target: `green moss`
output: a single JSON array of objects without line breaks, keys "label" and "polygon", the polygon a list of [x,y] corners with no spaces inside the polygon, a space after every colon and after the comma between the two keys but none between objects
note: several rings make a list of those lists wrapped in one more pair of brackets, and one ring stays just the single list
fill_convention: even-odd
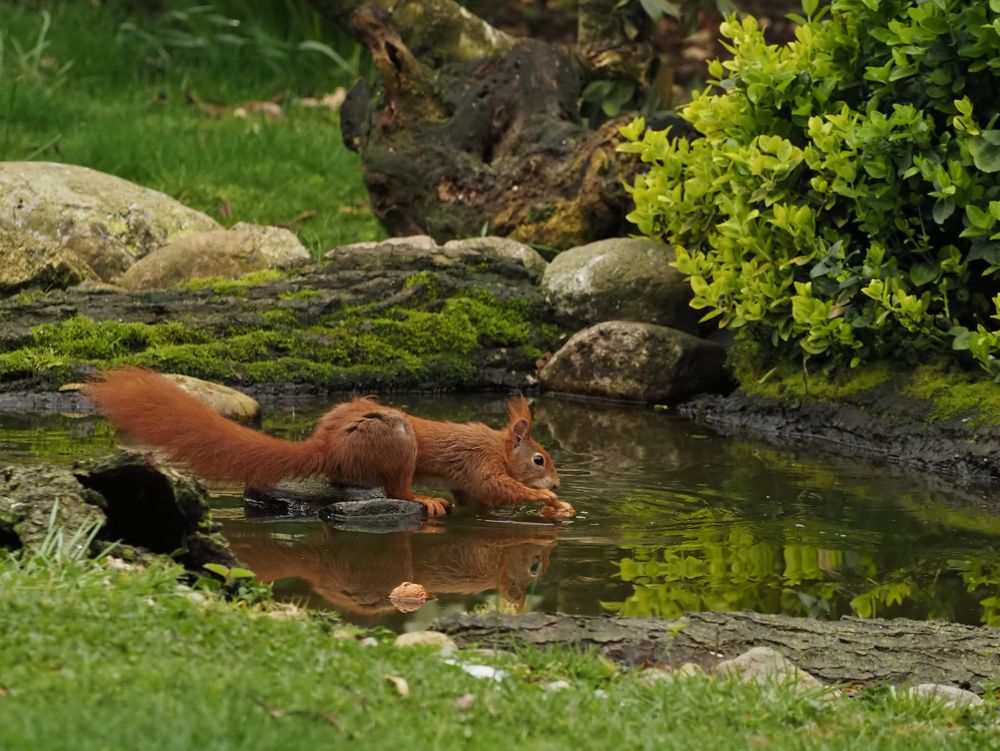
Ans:
[{"label": "green moss", "polygon": [[751,395],[777,399],[810,399],[818,401],[835,401],[879,387],[889,381],[893,374],[892,364],[884,361],[861,365],[851,370],[839,371],[832,375],[822,370],[811,372],[806,368],[785,363],[772,368],[766,353],[762,347],[750,342],[741,342],[732,347],[727,358],[728,367],[744,392]]},{"label": "green moss", "polygon": [[262,314],[263,318],[272,326],[294,328],[298,323],[298,318],[292,310],[281,308],[266,311]]},{"label": "green moss", "polygon": [[343,310],[325,316],[318,325],[301,328],[294,312],[277,308],[250,317],[254,322],[221,334],[198,330],[194,322],[150,325],[138,323],[96,322],[81,316],[34,329],[30,344],[0,354],[0,377],[11,379],[37,377],[54,383],[81,375],[81,371],[129,364],[216,380],[240,379],[244,383],[308,382],[329,389],[433,387],[454,389],[470,382],[476,375],[475,358],[482,347],[507,347],[509,361],[519,367],[530,366],[558,336],[559,328],[534,320],[532,306],[521,300],[499,302],[486,291],[474,290],[440,301],[422,298],[411,307],[396,306],[372,316],[363,307]]},{"label": "green moss", "polygon": [[958,418],[967,418],[966,425],[971,428],[986,425],[1000,425],[1000,385],[983,379],[978,372],[965,372],[941,363],[919,366],[909,378],[902,390],[903,396],[930,402],[932,406],[928,419],[932,422],[946,421]]},{"label": "green moss", "polygon": [[433,275],[426,271],[422,271],[409,276],[403,281],[403,290],[418,286],[423,286],[427,300],[439,300],[444,293],[439,282]]},{"label": "green moss", "polygon": [[209,277],[190,280],[182,285],[185,288],[195,291],[208,289],[217,295],[237,295],[249,287],[270,282],[277,281],[286,277],[288,273],[275,269],[265,269],[248,273],[236,279],[216,277]]}]

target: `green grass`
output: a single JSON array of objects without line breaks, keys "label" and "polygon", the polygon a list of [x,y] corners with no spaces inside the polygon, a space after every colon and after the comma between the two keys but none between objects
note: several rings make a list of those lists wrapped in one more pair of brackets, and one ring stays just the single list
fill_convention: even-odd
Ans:
[{"label": "green grass", "polygon": [[[200,16],[167,24],[161,18],[130,19],[114,2],[11,3],[0,4],[0,160],[34,159],[66,162],[91,167],[162,191],[228,225],[242,220],[264,224],[287,223],[305,211],[317,214],[301,223],[300,239],[315,255],[343,243],[380,238],[384,234],[369,211],[357,156],[342,146],[337,113],[295,106],[297,96],[319,96],[352,83],[354,77],[321,53],[297,49],[302,40],[341,50],[353,67],[359,67],[359,53],[342,37],[332,38],[302,2],[272,0],[254,5],[254,16],[228,32],[242,42],[225,42]],[[200,99],[230,106],[286,94],[284,119],[215,117],[188,102],[192,90]],[[154,41],[181,40],[193,46],[159,51]],[[239,3],[221,3],[232,6],[233,16],[248,13]],[[183,9],[196,3],[166,2],[166,8]]]},{"label": "green grass", "polygon": [[[475,679],[427,649],[396,650],[389,635],[376,634],[376,646],[365,646],[354,638],[338,638],[338,624],[306,613],[291,614],[270,604],[231,604],[176,583],[179,569],[165,564],[129,570],[52,554],[48,558],[0,559],[0,628],[5,640],[0,655],[0,747],[33,750],[245,748],[379,748],[682,749],[807,748],[852,749],[984,749],[1000,744],[995,705],[976,710],[950,710],[872,690],[857,698],[826,701],[774,687],[750,687],[702,679],[648,684],[636,671],[617,670],[603,660],[569,650],[518,651],[505,681]],[[410,696],[402,697],[385,676],[400,676],[409,683]],[[571,687],[550,693],[542,685],[553,680],[567,680]],[[469,710],[456,708],[456,700],[469,693],[475,698]],[[459,652],[460,662],[482,662],[490,659]]]}]

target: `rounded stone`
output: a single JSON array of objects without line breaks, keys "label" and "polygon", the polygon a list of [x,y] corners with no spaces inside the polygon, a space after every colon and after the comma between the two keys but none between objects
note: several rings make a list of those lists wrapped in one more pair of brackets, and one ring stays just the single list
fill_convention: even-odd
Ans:
[{"label": "rounded stone", "polygon": [[163,374],[166,378],[172,381],[197,399],[225,417],[248,423],[258,418],[260,414],[260,406],[258,402],[248,395],[229,387],[189,376],[178,374]]},{"label": "rounded stone", "polygon": [[124,287],[133,291],[164,288],[196,278],[217,277],[234,278],[253,271],[275,268],[287,268],[310,261],[309,254],[293,232],[283,228],[240,223],[228,230],[214,230],[192,234],[170,243],[152,252],[131,266],[117,281]]},{"label": "rounded stone", "polygon": [[539,376],[542,384],[548,390],[609,398],[671,403],[682,401],[700,393],[728,391],[730,387],[729,378],[724,369],[725,351],[721,346],[668,327],[625,321],[607,321],[583,330],[571,337],[543,368]]},{"label": "rounded stone", "polygon": [[611,238],[570,249],[561,253],[549,263],[541,279],[542,294],[561,320],[570,325],[586,325],[609,320],[628,320],[668,326],[691,333],[697,332],[700,314],[689,307],[692,296],[690,287],[682,274],[669,264],[676,258],[673,249],[653,239]]},{"label": "rounded stone", "polygon": [[52,162],[0,162],[0,226],[31,233],[54,241],[60,248],[74,255],[104,281],[109,281],[129,267],[135,260],[188,233],[219,228],[218,224],[208,216],[184,205],[162,193],[86,167]]}]

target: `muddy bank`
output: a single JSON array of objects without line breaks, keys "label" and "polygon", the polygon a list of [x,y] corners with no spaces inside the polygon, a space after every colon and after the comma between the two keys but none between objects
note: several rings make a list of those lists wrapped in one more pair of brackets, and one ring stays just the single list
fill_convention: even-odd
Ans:
[{"label": "muddy bank", "polygon": [[736,392],[728,396],[702,395],[679,406],[677,413],[707,425],[724,434],[746,436],[782,447],[796,446],[883,461],[888,464],[940,474],[961,484],[976,487],[994,486],[1000,482],[1000,427],[980,424],[982,415],[966,414],[945,420],[935,419],[931,402],[903,397],[900,383],[890,382],[871,390],[845,397],[837,402],[806,401],[801,399],[782,400]]}]

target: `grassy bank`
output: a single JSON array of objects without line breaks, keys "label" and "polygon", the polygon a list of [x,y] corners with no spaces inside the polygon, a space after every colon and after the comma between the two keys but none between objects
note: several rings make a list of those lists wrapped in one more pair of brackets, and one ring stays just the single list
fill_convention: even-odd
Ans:
[{"label": "grassy bank", "polygon": [[[346,743],[365,748],[786,748],[983,749],[1000,744],[995,705],[975,710],[950,710],[873,690],[853,699],[821,700],[782,689],[750,687],[701,679],[648,683],[638,672],[618,670],[596,658],[567,651],[543,652],[522,651],[502,665],[509,675],[501,682],[472,677],[428,649],[397,650],[385,634],[365,643],[330,621],[264,604],[232,604],[177,584],[178,569],[165,565],[133,569],[63,557],[0,560],[0,622],[5,644],[0,654],[0,747],[23,749],[317,748]],[[459,663],[486,663],[493,659],[462,652],[456,656]],[[405,678],[410,694],[404,697],[387,676]],[[562,691],[545,690],[545,683],[567,681]]]},{"label": "grassy bank", "polygon": [[[0,160],[49,160],[88,166],[164,192],[222,222],[288,223],[305,212],[317,212],[300,224],[299,237],[314,254],[340,243],[374,239],[383,234],[369,211],[356,155],[342,146],[337,113],[326,107],[308,108],[300,104],[302,97],[320,97],[352,82],[361,57],[345,38],[323,27],[303,4],[290,1],[255,4],[252,21],[241,3],[216,3],[212,10],[190,11],[195,3],[166,2],[159,4],[174,15],[131,16],[116,2],[0,3]],[[236,105],[280,97],[284,116],[274,119],[259,115],[238,118],[231,112]],[[340,51],[343,63],[330,58]]]}]

